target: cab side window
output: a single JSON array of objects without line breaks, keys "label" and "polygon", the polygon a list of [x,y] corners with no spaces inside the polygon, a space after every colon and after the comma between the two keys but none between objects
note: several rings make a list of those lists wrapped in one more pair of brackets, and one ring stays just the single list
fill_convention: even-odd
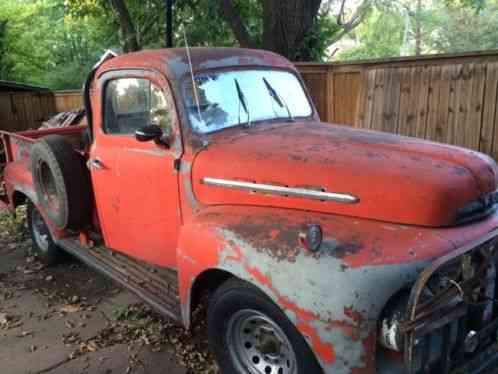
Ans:
[{"label": "cab side window", "polygon": [[133,135],[135,131],[144,126],[152,124],[159,125],[165,133],[171,131],[171,109],[162,90],[149,80],[134,78],[114,79],[107,83],[105,90],[104,111],[104,131],[108,134],[116,134]]}]

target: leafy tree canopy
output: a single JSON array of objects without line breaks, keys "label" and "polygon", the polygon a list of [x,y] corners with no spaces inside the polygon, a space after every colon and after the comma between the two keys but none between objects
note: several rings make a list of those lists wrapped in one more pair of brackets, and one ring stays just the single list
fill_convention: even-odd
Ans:
[{"label": "leafy tree canopy", "polygon": [[[191,46],[237,46],[263,48],[275,51],[295,60],[323,61],[329,59],[362,59],[428,53],[456,52],[480,49],[498,49],[498,0],[176,0],[174,4],[175,45],[184,46],[183,29]],[[160,48],[165,46],[166,23],[165,0],[0,0],[0,79],[12,80],[60,89],[80,88],[86,74],[105,49],[111,48],[120,51],[130,51],[148,48]]]}]

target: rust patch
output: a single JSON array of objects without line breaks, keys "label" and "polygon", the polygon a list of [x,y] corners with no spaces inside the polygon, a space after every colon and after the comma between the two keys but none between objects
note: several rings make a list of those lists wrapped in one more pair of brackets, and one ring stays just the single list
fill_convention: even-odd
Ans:
[{"label": "rust patch", "polygon": [[293,224],[281,216],[279,217],[262,217],[258,217],[258,220],[254,219],[231,224],[227,226],[228,230],[232,231],[257,250],[268,254],[279,261],[284,260],[294,262],[297,255],[303,250],[299,243],[299,232],[305,229],[305,226]]},{"label": "rust patch", "polygon": [[342,241],[328,240],[324,241],[322,245],[322,252],[330,255],[337,258],[341,259],[348,256],[356,254],[364,249],[364,246],[362,242],[360,237],[355,235],[346,241]]}]

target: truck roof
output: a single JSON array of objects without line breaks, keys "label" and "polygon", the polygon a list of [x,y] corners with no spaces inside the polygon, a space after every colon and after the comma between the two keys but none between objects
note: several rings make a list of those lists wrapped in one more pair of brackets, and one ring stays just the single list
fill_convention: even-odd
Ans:
[{"label": "truck roof", "polygon": [[[194,72],[202,70],[241,66],[281,68],[295,70],[293,64],[283,57],[271,52],[259,50],[234,48],[218,48],[196,47],[190,49],[191,59]],[[170,49],[146,50],[122,55],[107,61],[100,67],[97,76],[106,71],[119,69],[136,68],[152,69],[160,72],[164,74],[171,80],[179,79],[190,73],[186,48],[174,48]]]}]

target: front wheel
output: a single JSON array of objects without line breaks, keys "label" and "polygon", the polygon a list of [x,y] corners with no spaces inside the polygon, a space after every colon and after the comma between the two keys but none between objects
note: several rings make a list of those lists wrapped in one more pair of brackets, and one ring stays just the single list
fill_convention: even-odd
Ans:
[{"label": "front wheel", "polygon": [[318,374],[323,373],[312,352],[301,335],[281,310],[265,295],[253,286],[243,281],[233,279],[228,281],[217,290],[211,299],[208,310],[208,330],[210,344],[215,354],[222,373],[231,374]]},{"label": "front wheel", "polygon": [[28,202],[27,215],[28,227],[32,242],[32,250],[46,265],[51,266],[57,264],[62,256],[62,252],[53,241],[51,234],[42,216],[32,202]]}]

